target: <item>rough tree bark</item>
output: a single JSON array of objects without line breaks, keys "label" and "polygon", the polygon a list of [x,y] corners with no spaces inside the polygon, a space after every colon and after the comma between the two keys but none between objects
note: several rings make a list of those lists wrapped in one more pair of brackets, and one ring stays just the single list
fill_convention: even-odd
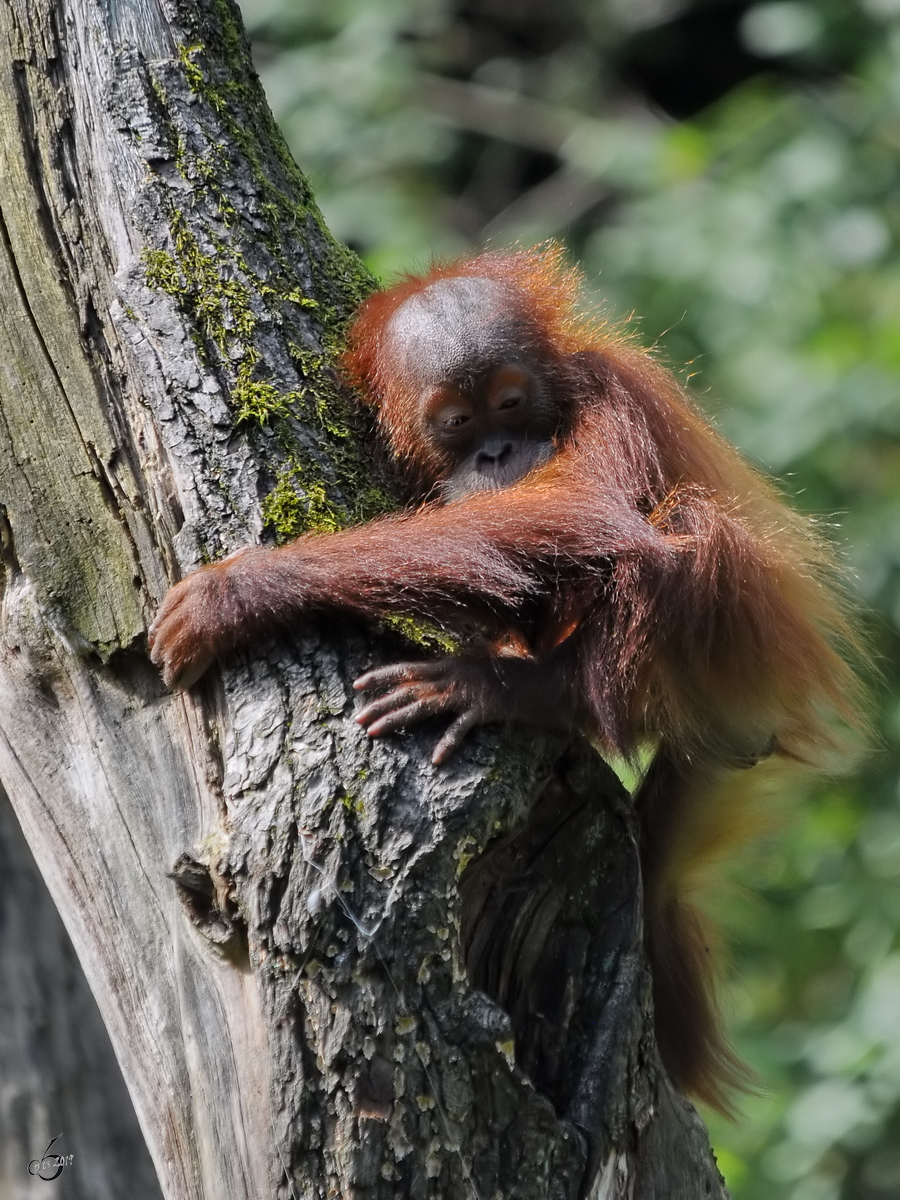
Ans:
[{"label": "rough tree bark", "polygon": [[109,1032],[166,1198],[355,1197],[690,1199],[725,1196],[700,1120],[660,1071],[652,1030],[633,819],[619,782],[589,748],[519,731],[479,734],[447,768],[429,765],[430,732],[371,744],[353,722],[348,679],[426,633],[318,623],[232,659],[191,695],[166,695],[146,657],[145,627],[165,589],[180,573],[247,542],[365,518],[390,503],[390,482],[366,443],[367,428],[329,366],[346,318],[372,283],[350,254],[332,242],[263,102],[232,0],[7,0],[0,10],[0,483],[3,565],[0,622],[0,777],[76,949]]}]

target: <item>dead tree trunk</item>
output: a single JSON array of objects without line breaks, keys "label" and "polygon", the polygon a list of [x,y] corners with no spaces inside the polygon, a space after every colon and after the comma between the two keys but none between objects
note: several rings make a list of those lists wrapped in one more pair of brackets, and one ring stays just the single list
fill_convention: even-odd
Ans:
[{"label": "dead tree trunk", "polygon": [[[46,1200],[50,1182],[55,1200],[120,1200],[127,1196],[143,1200],[161,1200],[155,1173],[107,1035],[69,939],[22,836],[7,797],[0,788],[0,1085],[0,1196],[5,1200]],[[53,1159],[40,1168],[49,1144],[51,1156],[64,1156],[68,1161],[60,1175]]]},{"label": "dead tree trunk", "polygon": [[352,256],[330,239],[264,105],[232,0],[8,0],[0,9],[0,487],[3,565],[0,623],[0,777],[74,944],[106,1023],[167,1200],[356,1197],[687,1200],[725,1195],[700,1121],[662,1074],[653,1041],[633,819],[620,785],[589,748],[522,733],[478,736],[448,768],[430,766],[427,735],[371,744],[353,722],[349,678],[396,652],[399,633],[318,623],[231,660],[191,696],[166,694],[146,658],[145,627],[167,585],[182,572],[247,542],[365,518],[390,502],[359,417],[329,366],[345,320],[371,283]]}]

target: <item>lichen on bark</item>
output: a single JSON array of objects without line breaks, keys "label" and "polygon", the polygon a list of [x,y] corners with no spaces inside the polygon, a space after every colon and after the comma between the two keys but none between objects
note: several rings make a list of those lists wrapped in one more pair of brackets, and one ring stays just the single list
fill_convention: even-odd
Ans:
[{"label": "lichen on bark", "polygon": [[[152,162],[169,228],[143,253],[147,284],[169,296],[192,325],[198,354],[223,382],[236,430],[263,447],[271,469],[262,510],[264,523],[280,541],[310,530],[325,532],[394,507],[398,497],[386,468],[373,476],[371,457],[372,422],[341,383],[335,368],[349,318],[375,283],[356,258],[327,235],[304,178],[293,163],[263,99],[256,76],[248,68],[242,34],[222,4],[222,31],[211,46],[198,40],[179,49],[178,66],[148,67],[156,128],[153,143],[167,147],[167,159]],[[167,186],[174,171],[182,180],[182,188]],[[310,446],[310,431],[320,446]]]}]

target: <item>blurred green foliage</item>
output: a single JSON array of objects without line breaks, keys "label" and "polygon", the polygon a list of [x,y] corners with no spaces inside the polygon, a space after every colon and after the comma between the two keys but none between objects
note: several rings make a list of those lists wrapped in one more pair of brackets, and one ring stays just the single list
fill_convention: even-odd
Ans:
[{"label": "blurred green foliage", "polygon": [[475,245],[564,237],[585,266],[590,286],[615,318],[638,313],[640,333],[685,375],[724,431],[844,542],[880,660],[876,745],[856,776],[820,784],[736,869],[735,886],[714,904],[734,947],[730,1003],[737,1046],[758,1072],[762,1091],[743,1100],[739,1123],[710,1122],[721,1165],[736,1200],[883,1200],[900,1196],[900,434],[900,0],[784,0],[755,4],[730,0],[412,0],[244,0],[244,11],[271,104],[334,230],[384,276]]}]

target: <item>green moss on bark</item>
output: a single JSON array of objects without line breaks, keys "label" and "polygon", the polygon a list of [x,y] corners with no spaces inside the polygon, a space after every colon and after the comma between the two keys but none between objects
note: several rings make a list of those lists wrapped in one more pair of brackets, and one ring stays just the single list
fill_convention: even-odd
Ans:
[{"label": "green moss on bark", "polygon": [[[180,192],[169,188],[169,244],[144,253],[147,283],[171,296],[189,321],[204,362],[218,373],[230,396],[235,426],[251,436],[257,427],[274,434],[280,457],[272,491],[262,502],[264,522],[281,542],[308,530],[331,530],[397,506],[389,484],[375,485],[366,439],[372,423],[340,383],[333,366],[344,345],[347,323],[375,282],[354,254],[332,239],[270,113],[250,62],[240,20],[228,0],[214,0],[219,19],[214,40],[192,40],[180,49],[181,89],[162,71],[152,86],[178,171],[202,203],[183,204]],[[298,382],[286,383],[287,375],[267,362],[264,348],[273,328],[282,330]],[[185,86],[201,101],[190,114],[197,127],[179,127],[178,94]],[[255,196],[239,205],[232,196],[233,181],[249,171]],[[308,246],[302,257],[311,277],[301,278],[287,246]],[[320,454],[298,432],[298,424],[314,433]],[[312,324],[319,350],[301,330]]]}]

